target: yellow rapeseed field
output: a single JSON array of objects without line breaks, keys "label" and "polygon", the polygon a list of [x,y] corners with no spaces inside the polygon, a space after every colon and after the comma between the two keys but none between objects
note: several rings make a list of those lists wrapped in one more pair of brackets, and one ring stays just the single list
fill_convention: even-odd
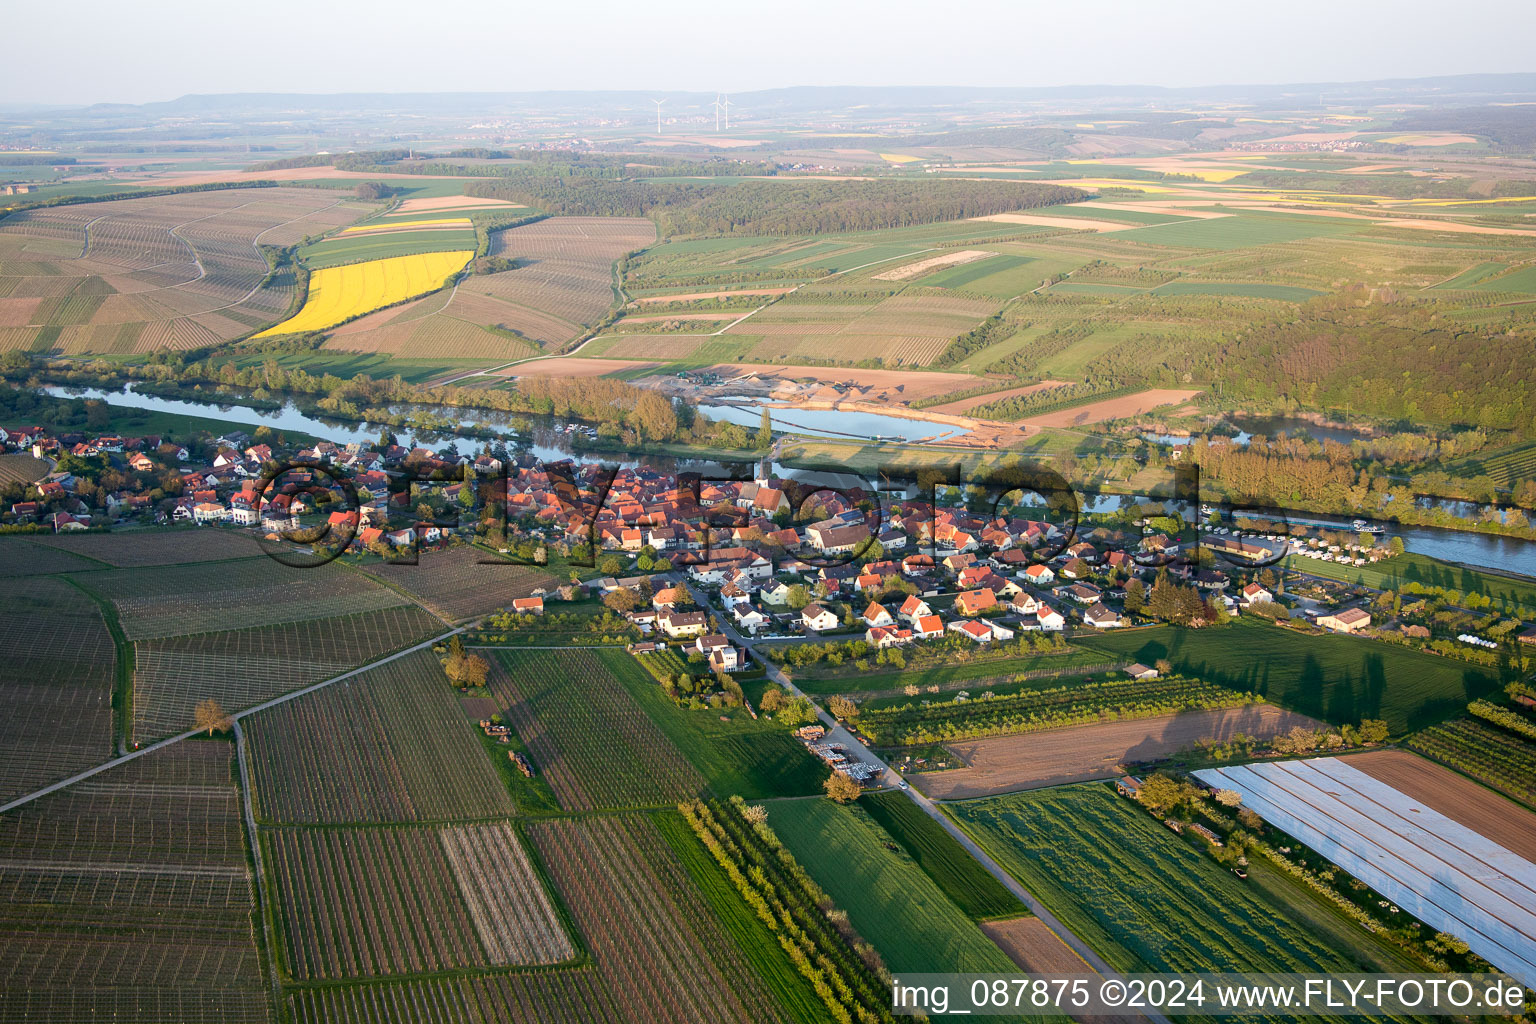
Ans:
[{"label": "yellow rapeseed field", "polygon": [[256,335],[260,337],[324,330],[361,315],[441,287],[449,277],[465,266],[474,252],[466,250],[408,255],[318,270],[311,273],[306,303],[295,316]]},{"label": "yellow rapeseed field", "polygon": [[467,228],[473,227],[471,220],[463,217],[445,218],[396,220],[385,220],[377,223],[354,226],[343,229],[342,234],[371,231],[375,231],[382,228],[394,229],[449,226]]}]

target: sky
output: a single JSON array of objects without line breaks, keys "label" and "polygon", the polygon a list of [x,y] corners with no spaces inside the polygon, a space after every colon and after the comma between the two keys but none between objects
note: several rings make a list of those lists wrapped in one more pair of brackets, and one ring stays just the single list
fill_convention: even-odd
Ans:
[{"label": "sky", "polygon": [[1451,74],[1535,71],[1536,5],[1529,0],[1467,0],[1450,10],[1441,0],[1296,0],[1292,2],[1100,0],[1092,4],[1006,0],[780,0],[760,5],[698,0],[540,0],[464,0],[438,5],[415,0],[272,0],[259,4],[196,0],[71,0],[66,4],[15,2],[3,21],[6,43],[0,67],[0,104],[166,101],[189,93],[515,91],[547,89],[748,90],[800,85],[1044,86],[1086,84],[1192,85],[1342,81]]}]

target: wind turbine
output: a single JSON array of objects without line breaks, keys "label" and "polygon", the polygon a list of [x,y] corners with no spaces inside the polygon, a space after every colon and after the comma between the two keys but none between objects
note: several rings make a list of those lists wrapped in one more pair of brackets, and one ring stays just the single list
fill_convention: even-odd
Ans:
[{"label": "wind turbine", "polygon": [[724,112],[725,118],[725,130],[729,132],[729,106],[731,105],[727,93],[719,104],[720,110]]},{"label": "wind turbine", "polygon": [[662,105],[667,101],[664,99],[653,99],[651,102],[657,106],[657,135],[662,134],[662,116],[661,111]]},{"label": "wind turbine", "polygon": [[720,117],[722,108],[720,94],[717,93],[716,99],[712,102],[715,109],[715,130],[718,134],[721,129]]}]

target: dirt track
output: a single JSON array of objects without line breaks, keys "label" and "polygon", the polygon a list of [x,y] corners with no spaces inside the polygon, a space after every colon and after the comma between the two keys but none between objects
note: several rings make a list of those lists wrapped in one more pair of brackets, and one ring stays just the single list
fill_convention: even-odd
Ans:
[{"label": "dirt track", "polygon": [[1156,718],[1091,724],[1024,734],[945,744],[966,764],[965,768],[909,776],[913,784],[933,799],[962,799],[1116,776],[1121,763],[1160,757],[1188,748],[1203,739],[1227,739],[1239,733],[1262,737],[1288,732],[1293,726],[1320,727],[1315,720],[1271,705],[1261,704],[1235,708],[1189,712]]},{"label": "dirt track", "polygon": [[1346,757],[1345,763],[1462,824],[1521,857],[1536,862],[1536,814],[1452,771],[1407,751],[1381,750]]}]

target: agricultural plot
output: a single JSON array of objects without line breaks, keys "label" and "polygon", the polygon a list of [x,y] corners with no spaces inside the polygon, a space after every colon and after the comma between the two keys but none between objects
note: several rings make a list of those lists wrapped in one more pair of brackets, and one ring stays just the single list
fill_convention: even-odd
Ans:
[{"label": "agricultural plot", "polygon": [[1152,664],[1167,657],[1178,672],[1258,694],[1273,703],[1335,724],[1356,723],[1365,718],[1384,719],[1394,733],[1427,727],[1460,712],[1469,698],[1485,696],[1498,686],[1494,678],[1477,667],[1409,649],[1342,634],[1308,635],[1245,619],[1220,630],[1190,630],[1174,627],[1133,630],[1077,641],[1084,647]]},{"label": "agricultural plot", "polygon": [[133,568],[82,575],[84,585],[114,602],[127,638],[138,641],[224,630],[236,625],[249,628],[395,608],[409,603],[402,595],[333,563],[305,569],[288,567],[268,557],[167,567],[150,574]]},{"label": "agricultural plot", "polygon": [[630,815],[539,821],[527,829],[587,944],[607,999],[619,1012],[603,1019],[693,1024],[698,1021],[757,1023],[785,1019],[693,885],[670,845],[648,817]]},{"label": "agricultural plot", "polygon": [[465,820],[511,814],[514,806],[435,656],[430,650],[417,652],[257,714],[249,722],[249,751],[257,816],[263,821],[320,824]]},{"label": "agricultural plot", "polygon": [[1265,740],[1299,726],[1314,730],[1321,724],[1311,718],[1263,704],[1248,704],[1238,707],[1199,711],[1139,720],[1115,721],[948,744],[965,767],[916,775],[913,784],[935,799],[964,799],[1112,777],[1121,765],[1157,760],[1190,749],[1202,741],[1228,742],[1240,734]]},{"label": "agricultural plot", "polygon": [[989,873],[946,831],[904,793],[888,791],[866,795],[859,804],[918,864],[949,898],[967,915],[978,920],[1002,918],[1027,913],[1020,901]]},{"label": "agricultural plot", "polygon": [[481,549],[465,546],[441,551],[424,551],[419,556],[417,565],[378,563],[365,566],[364,572],[404,592],[447,621],[454,622],[480,617],[510,605],[515,598],[528,596],[534,588],[554,582],[554,577],[539,567],[497,562],[499,557]]},{"label": "agricultural plot", "polygon": [[51,469],[51,463],[28,454],[18,452],[0,455],[0,485],[7,485],[16,483],[28,484],[41,480]]},{"label": "agricultural plot", "polygon": [[293,291],[292,276],[268,278],[268,265],[257,244],[287,244],[284,239],[322,232],[357,216],[358,209],[335,195],[300,189],[231,189],[27,211],[0,222],[0,294],[8,297],[0,321],[18,333],[11,346],[81,352],[144,352],[160,347],[187,348],[235,339],[277,319],[289,306]]},{"label": "agricultural plot", "polygon": [[252,557],[260,554],[261,550],[249,534],[213,529],[162,530],[127,532],[42,535],[30,538],[30,542],[44,545],[121,568],[169,565]]},{"label": "agricultural plot", "polygon": [[1050,687],[1029,685],[1002,693],[989,689],[976,699],[962,695],[936,701],[906,699],[898,704],[861,708],[859,727],[875,741],[885,745],[917,745],[990,736],[1002,736],[1056,729],[1065,726],[1163,717],[1183,711],[1229,708],[1252,702],[1253,696],[1199,680],[1171,676],[1153,680],[1113,679],[1095,682],[1083,681]]},{"label": "agricultural plot", "polygon": [[18,538],[0,539],[0,578],[43,575],[101,568],[102,564],[71,553],[67,550],[47,545],[42,545]]},{"label": "agricultural plot", "polygon": [[1414,754],[1401,750],[1377,750],[1342,758],[1347,765],[1433,809],[1529,861],[1536,861],[1536,813],[1513,807],[1508,800],[1466,777]]},{"label": "agricultural plot", "polygon": [[394,229],[386,226],[344,229],[342,233],[301,249],[298,254],[305,265],[316,272],[348,265],[448,252],[473,252],[478,242],[474,228],[465,221],[462,226],[439,228]]},{"label": "agricultural plot", "polygon": [[136,760],[0,816],[0,1002],[8,1019],[69,1023],[87,1020],[214,1022],[220,1024],[269,1021],[275,1017],[254,934],[255,902],[246,855],[231,743],[186,742]]},{"label": "agricultural plot", "polygon": [[265,830],[262,840],[272,875],[287,972],[299,981],[431,972],[456,967],[548,964],[571,958],[573,951],[548,896],[511,826],[504,823],[445,828],[325,829],[282,828]]},{"label": "agricultural plot", "polygon": [[815,798],[773,804],[768,822],[786,846],[841,909],[846,909],[857,932],[877,948],[892,972],[1008,972],[1012,963],[906,853],[888,849],[884,831],[862,811]]},{"label": "agricultural plot", "polygon": [[62,579],[33,578],[7,580],[0,602],[0,616],[5,624],[0,633],[0,730],[0,801],[18,796],[107,759],[112,750],[112,690],[115,678],[116,650],[96,603]]},{"label": "agricultural plot", "polygon": [[627,657],[612,656],[607,661],[615,676],[650,718],[700,772],[716,794],[738,795],[748,799],[819,794],[829,773],[824,762],[814,756],[790,732],[766,720],[754,720],[740,710],[724,716],[681,708],[661,690],[652,677]]},{"label": "agricultural plot", "polygon": [[1232,789],[1243,796],[1243,804],[1366,884],[1433,929],[1462,938],[1475,953],[1531,988],[1536,984],[1536,866],[1467,827],[1337,759],[1319,758],[1302,761],[1266,763],[1201,770],[1195,775],[1213,786]]},{"label": "agricultural plot", "polygon": [[[326,343],[328,348],[405,355],[428,353],[464,358],[522,358],[544,347],[561,345],[601,318],[616,302],[613,261],[654,241],[654,224],[641,218],[577,218],[555,217],[494,233],[491,254],[519,260],[518,268],[494,274],[467,276],[440,306],[339,333]],[[372,240],[375,244],[410,236],[403,234]]]},{"label": "agricultural plot", "polygon": [[[996,310],[996,302],[953,295],[908,291],[875,301],[808,301],[813,296],[777,303],[726,331],[726,339],[737,335],[762,336],[751,348],[747,359],[783,363],[827,358],[829,344],[835,347],[839,360],[883,359],[890,363],[914,366],[926,365],[936,359],[954,336],[967,332]],[[836,300],[839,294],[832,292],[825,295]]]},{"label": "agricultural plot", "polygon": [[237,711],[348,670],[441,632],[441,622],[413,604],[379,611],[264,627],[143,641],[136,644],[132,708],[132,739],[142,742],[190,729],[196,703],[213,698],[227,711]]},{"label": "agricultural plot", "polygon": [[1335,946],[1302,926],[1286,906],[1271,902],[1266,890],[1246,884],[1106,786],[1094,784],[956,803],[946,808],[956,820],[1075,933],[1117,969],[1130,972],[1193,971],[1321,972],[1359,970],[1348,934]]},{"label": "agricultural plot", "polygon": [[493,693],[565,810],[571,811],[673,804],[696,795],[704,788],[704,780],[615,677],[604,657],[629,657],[584,650],[497,651],[490,684]]},{"label": "agricultural plot", "polygon": [[1475,718],[1461,716],[1408,737],[1406,741],[1408,747],[1530,807],[1536,807],[1536,744]]},{"label": "agricultural plot", "polygon": [[312,273],[305,305],[295,316],[256,335],[262,337],[322,331],[369,312],[442,288],[450,278],[461,270],[473,253],[473,248],[455,251],[437,251],[377,259],[317,270]]}]

